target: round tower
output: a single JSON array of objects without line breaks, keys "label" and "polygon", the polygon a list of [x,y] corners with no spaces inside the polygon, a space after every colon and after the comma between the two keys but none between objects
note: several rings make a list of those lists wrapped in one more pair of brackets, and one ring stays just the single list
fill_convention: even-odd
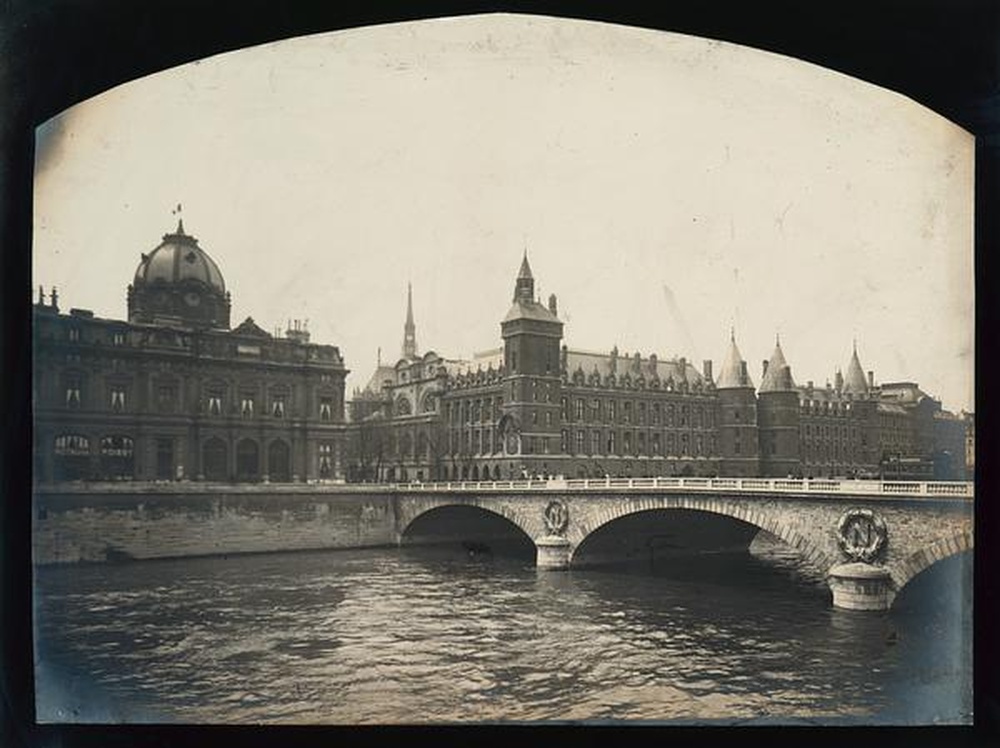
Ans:
[{"label": "round tower", "polygon": [[776,340],[776,346],[770,360],[765,363],[761,384],[758,390],[758,426],[761,475],[765,477],[801,476],[802,469],[800,455],[800,397],[780,345],[780,340]]},{"label": "round tower", "polygon": [[760,470],[758,454],[757,413],[757,397],[744,360],[736,344],[734,332],[731,332],[730,348],[721,368],[716,387],[718,402],[718,447],[720,475],[726,477],[753,477],[758,475]]}]

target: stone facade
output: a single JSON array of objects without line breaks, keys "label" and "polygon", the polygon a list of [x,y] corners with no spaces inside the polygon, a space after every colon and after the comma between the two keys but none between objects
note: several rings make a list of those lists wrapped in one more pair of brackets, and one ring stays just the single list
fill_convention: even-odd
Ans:
[{"label": "stone facade", "polygon": [[555,294],[544,304],[535,298],[533,277],[526,255],[515,281],[511,307],[501,322],[501,347],[486,350],[467,360],[446,358],[433,351],[418,355],[411,294],[408,298],[402,357],[392,366],[379,363],[368,384],[353,394],[348,479],[362,481],[504,480],[530,476],[599,477],[707,476],[880,477],[899,479],[965,479],[966,423],[910,382],[875,384],[873,372],[864,373],[855,348],[845,376],[838,371],[825,388],[796,384],[779,342],[763,368],[760,388],[755,387],[734,336],[716,382],[711,361],[705,361],[700,372],[683,357],[663,361],[655,354],[592,353],[565,346]]},{"label": "stone facade", "polygon": [[283,336],[266,333],[249,318],[232,330],[229,326],[230,297],[218,267],[181,225],[150,253],[143,255],[128,294],[128,320],[104,319],[80,308],[61,313],[55,289],[47,302],[42,288],[33,315],[34,476],[37,483],[84,480],[288,482],[343,479],[344,445],[344,381],[347,371],[337,347],[310,343],[308,332],[297,322]]}]

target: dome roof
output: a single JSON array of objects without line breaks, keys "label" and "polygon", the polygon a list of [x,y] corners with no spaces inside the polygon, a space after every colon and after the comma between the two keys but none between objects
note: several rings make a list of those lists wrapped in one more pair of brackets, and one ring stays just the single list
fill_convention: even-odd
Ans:
[{"label": "dome roof", "polygon": [[221,273],[217,265],[205,251],[198,246],[196,238],[184,233],[183,224],[180,220],[176,232],[164,235],[162,243],[150,253],[142,255],[142,259],[135,273],[134,286],[157,283],[177,284],[188,281],[197,281],[213,289],[221,294],[225,294],[225,284]]}]

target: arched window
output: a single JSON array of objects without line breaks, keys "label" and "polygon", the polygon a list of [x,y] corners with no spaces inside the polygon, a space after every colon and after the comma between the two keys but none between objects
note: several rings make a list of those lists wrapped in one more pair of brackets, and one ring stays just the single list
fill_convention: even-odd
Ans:
[{"label": "arched window", "polygon": [[260,473],[260,465],[259,448],[256,442],[251,439],[243,439],[238,442],[236,452],[237,466],[237,480],[242,481],[258,481]]},{"label": "arched window", "polygon": [[409,416],[412,412],[412,407],[409,400],[405,397],[401,396],[397,398],[395,410],[397,416]]},{"label": "arched window", "polygon": [[91,477],[90,456],[90,442],[88,437],[76,434],[66,434],[55,437],[54,447],[54,476],[56,480],[83,480]]},{"label": "arched window", "polygon": [[134,442],[132,438],[122,435],[103,436],[100,441],[100,472],[102,478],[113,480],[130,479],[134,477]]},{"label": "arched window", "polygon": [[202,472],[207,481],[228,481],[228,452],[226,444],[221,438],[213,437],[205,441],[202,450]]},{"label": "arched window", "polygon": [[274,439],[268,447],[268,477],[271,482],[288,482],[291,480],[290,449],[287,443],[279,439]]}]

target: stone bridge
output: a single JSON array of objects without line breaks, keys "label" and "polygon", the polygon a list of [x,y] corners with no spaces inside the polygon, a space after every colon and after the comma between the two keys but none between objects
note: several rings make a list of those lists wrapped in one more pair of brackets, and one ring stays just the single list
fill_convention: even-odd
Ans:
[{"label": "stone bridge", "polygon": [[446,507],[471,507],[506,519],[535,543],[538,569],[559,570],[576,566],[580,550],[595,532],[633,515],[656,512],[661,521],[671,521],[664,513],[685,510],[707,519],[707,515],[730,518],[730,525],[744,528],[745,548],[759,527],[793,547],[809,564],[826,574],[836,607],[863,610],[888,610],[897,594],[912,578],[939,560],[972,549],[974,484],[857,481],[676,478],[551,480],[395,485],[396,531],[403,542],[416,519]]}]

